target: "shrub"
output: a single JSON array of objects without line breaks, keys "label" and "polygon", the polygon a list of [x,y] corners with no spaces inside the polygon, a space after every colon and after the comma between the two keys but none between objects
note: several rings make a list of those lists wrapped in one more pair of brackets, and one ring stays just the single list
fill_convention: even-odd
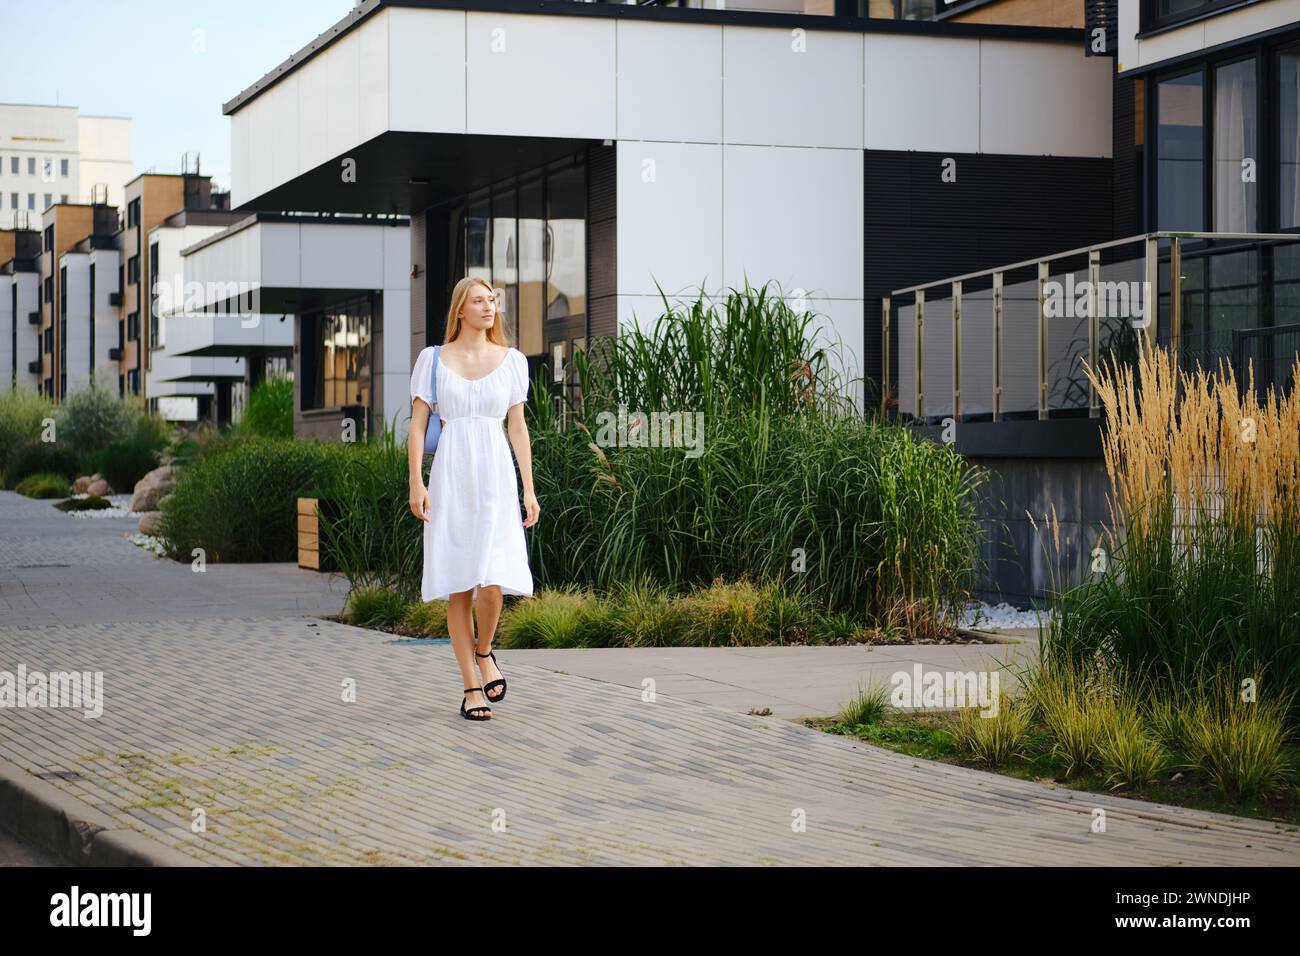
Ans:
[{"label": "shrub", "polygon": [[1072,776],[1097,766],[1103,740],[1116,721],[1112,695],[1114,688],[1095,669],[1072,662],[1053,663],[1039,666],[1028,680],[1029,707],[1042,717],[1052,738],[1051,755],[1064,765],[1066,776]]},{"label": "shrub", "polygon": [[602,635],[609,633],[612,616],[608,607],[598,600],[590,591],[573,587],[539,591],[531,599],[519,601],[503,613],[499,626],[499,642],[502,647],[527,648],[569,648],[603,645]]},{"label": "shrub", "polygon": [[250,393],[239,424],[239,430],[242,434],[276,438],[293,438],[293,379],[286,376],[274,376],[259,382]]},{"label": "shrub", "polygon": [[669,590],[647,578],[617,586],[607,600],[613,605],[613,619],[608,644],[631,647],[650,646],[678,646],[684,642],[684,620]]},{"label": "shrub", "polygon": [[1098,764],[1112,789],[1123,787],[1141,787],[1153,783],[1168,766],[1170,758],[1162,746],[1158,734],[1153,734],[1144,723],[1138,706],[1127,698],[1116,703],[1114,719],[1108,722],[1098,749]]},{"label": "shrub", "polygon": [[684,617],[686,642],[695,646],[712,646],[716,644],[735,646],[754,646],[766,643],[769,628],[759,590],[749,581],[730,583],[718,580],[707,587],[701,588],[680,599],[678,603],[679,613]]},{"label": "shrub", "polygon": [[1000,698],[997,713],[989,716],[983,716],[979,707],[964,707],[958,713],[954,734],[955,744],[975,762],[991,767],[1003,766],[1022,756],[1031,720],[1029,709],[1015,702],[1004,693]]},{"label": "shrub", "polygon": [[1206,692],[1199,694],[1183,718],[1189,759],[1205,772],[1217,790],[1224,795],[1248,798],[1268,795],[1282,789],[1292,768],[1286,752],[1287,732],[1285,698],[1244,702],[1230,684],[1215,680],[1207,683]]},{"label": "shrub", "polygon": [[880,723],[884,717],[889,707],[889,688],[883,684],[877,684],[866,690],[860,684],[856,697],[842,707],[838,715],[838,720],[851,727],[862,725],[870,725]]},{"label": "shrub", "polygon": [[[1108,572],[1063,591],[1043,644],[1044,652],[1083,660],[1097,656],[1116,669],[1148,671],[1160,693],[1174,695],[1181,686],[1197,686],[1203,673],[1222,669],[1244,676],[1268,671],[1275,686],[1300,687],[1300,616],[1294,611],[1300,580],[1300,389],[1259,400],[1251,383],[1240,389],[1230,366],[1221,366],[1216,373],[1182,371],[1168,352],[1144,349],[1133,368],[1114,364],[1090,375],[1105,413],[1104,455],[1111,486],[1112,512],[1104,546],[1109,555]],[[1300,727],[1300,698],[1291,698],[1290,727]],[[1244,440],[1246,422],[1252,425],[1251,440]]]},{"label": "shrub", "polygon": [[99,450],[113,443],[127,439],[135,433],[142,411],[133,399],[124,399],[115,392],[96,387],[69,392],[58,407],[57,420],[58,442],[83,452]]},{"label": "shrub", "polygon": [[350,592],[347,607],[343,616],[347,622],[357,626],[366,627],[395,628],[402,620],[406,609],[406,602],[397,594],[378,588],[358,588]]},{"label": "shrub", "polygon": [[62,441],[50,442],[35,441],[24,445],[13,451],[6,470],[7,480],[16,486],[23,479],[31,475],[54,474],[63,477],[70,483],[83,471],[83,454]]},{"label": "shrub", "polygon": [[38,473],[26,477],[19,482],[15,490],[20,494],[32,498],[43,499],[68,497],[70,490],[70,484],[65,478],[57,474],[44,474]]},{"label": "shrub", "polygon": [[173,492],[163,501],[161,537],[166,541],[167,554],[177,560],[190,561],[192,548],[204,548],[209,562],[285,562],[297,560],[297,498],[299,490],[310,485],[329,484],[343,463],[365,453],[364,447],[338,443],[273,439],[234,440],[184,468]]},{"label": "shrub", "polygon": [[69,498],[54,505],[58,509],[65,511],[78,511],[101,510],[113,507],[112,503],[103,497],[90,495],[83,498]]},{"label": "shrub", "polygon": [[449,636],[447,621],[448,603],[441,601],[414,601],[406,606],[398,626],[399,633],[424,637],[441,636]]},{"label": "shrub", "polygon": [[163,446],[155,440],[134,438],[113,443],[94,454],[92,470],[101,474],[113,489],[119,493],[129,493],[145,474],[157,467],[160,451]]},{"label": "shrub", "polygon": [[[49,399],[34,391],[24,388],[0,391],[0,468],[7,469],[12,456],[21,448],[31,443],[40,443],[43,419],[55,417],[55,407]],[[14,481],[26,476],[10,474]]]}]

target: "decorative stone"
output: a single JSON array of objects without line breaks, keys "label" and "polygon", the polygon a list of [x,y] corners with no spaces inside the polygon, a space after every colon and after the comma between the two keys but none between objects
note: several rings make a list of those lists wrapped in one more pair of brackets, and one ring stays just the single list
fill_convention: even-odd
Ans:
[{"label": "decorative stone", "polygon": [[101,478],[90,482],[86,489],[87,494],[94,496],[105,496],[113,493],[111,487],[106,480]]},{"label": "decorative stone", "polygon": [[138,524],[140,533],[152,536],[156,536],[161,531],[162,517],[161,511],[148,511],[141,514]]},{"label": "decorative stone", "polygon": [[174,472],[170,466],[162,466],[149,472],[136,483],[129,509],[133,512],[146,512],[158,510],[162,496],[171,491],[175,486]]},{"label": "decorative stone", "polygon": [[73,486],[73,494],[80,494],[85,493],[87,488],[91,481],[90,476],[83,476],[75,479]]}]

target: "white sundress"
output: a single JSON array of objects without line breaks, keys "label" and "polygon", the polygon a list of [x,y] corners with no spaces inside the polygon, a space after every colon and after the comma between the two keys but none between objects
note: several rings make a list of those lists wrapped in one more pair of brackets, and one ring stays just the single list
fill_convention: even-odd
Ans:
[{"label": "white sundress", "polygon": [[[510,347],[499,367],[480,379],[463,379],[439,360],[437,374],[438,413],[444,424],[426,483],[429,495],[429,516],[423,531],[422,600],[447,600],[454,593],[471,590],[476,598],[480,586],[499,585],[503,594],[532,595],[534,582],[529,568],[516,469],[503,422],[510,407],[525,401],[528,391],[527,359],[519,350]],[[411,395],[431,404],[430,374],[434,348],[427,347],[418,356],[411,376]]]}]

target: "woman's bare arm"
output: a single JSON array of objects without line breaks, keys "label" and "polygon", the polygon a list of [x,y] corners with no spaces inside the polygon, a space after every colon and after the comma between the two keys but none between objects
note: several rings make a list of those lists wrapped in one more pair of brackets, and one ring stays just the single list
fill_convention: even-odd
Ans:
[{"label": "woman's bare arm", "polygon": [[422,470],[426,432],[431,414],[431,408],[421,398],[413,398],[412,403],[412,415],[408,435],[408,471],[410,491],[410,509],[414,515],[422,520],[428,520],[429,503],[427,489],[423,480]]},{"label": "woman's bare arm", "polygon": [[507,432],[520,471],[526,516],[523,525],[529,527],[537,522],[540,510],[534,491],[532,470],[530,437],[525,418],[525,404],[521,402],[510,407],[507,414]]}]

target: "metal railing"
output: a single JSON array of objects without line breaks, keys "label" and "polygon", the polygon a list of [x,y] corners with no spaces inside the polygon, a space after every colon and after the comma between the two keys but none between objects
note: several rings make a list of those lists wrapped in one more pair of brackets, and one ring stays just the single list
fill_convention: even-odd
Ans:
[{"label": "metal railing", "polygon": [[[1098,368],[1104,356],[1135,358],[1139,339],[1171,348],[1183,361],[1210,364],[1219,357],[1237,362],[1243,354],[1233,331],[1257,333],[1300,320],[1300,234],[1176,232],[1162,231],[1101,243],[896,290],[882,302],[883,391],[886,414],[895,385],[899,416],[917,421],[1100,416],[1099,401],[1082,365]],[[1260,335],[1247,335],[1242,342],[1255,342]],[[890,355],[897,344],[897,370]],[[1269,361],[1284,361],[1272,349]]]}]

